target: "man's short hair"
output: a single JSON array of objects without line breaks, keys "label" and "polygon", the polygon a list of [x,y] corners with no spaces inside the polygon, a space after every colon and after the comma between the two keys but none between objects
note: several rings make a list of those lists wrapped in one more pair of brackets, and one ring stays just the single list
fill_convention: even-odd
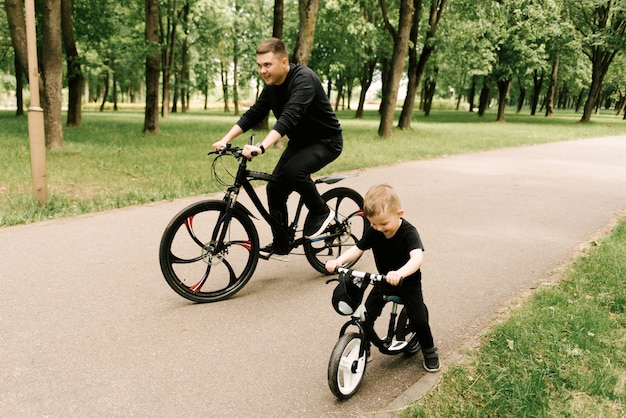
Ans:
[{"label": "man's short hair", "polygon": [[269,38],[260,43],[256,50],[256,54],[259,55],[271,52],[282,57],[287,57],[288,55],[287,49],[283,41],[277,38]]}]

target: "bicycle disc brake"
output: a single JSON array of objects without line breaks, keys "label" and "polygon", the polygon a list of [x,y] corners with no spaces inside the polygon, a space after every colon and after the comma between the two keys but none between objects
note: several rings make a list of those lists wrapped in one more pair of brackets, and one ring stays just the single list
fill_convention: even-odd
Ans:
[{"label": "bicycle disc brake", "polygon": [[341,244],[346,243],[352,237],[351,227],[350,223],[346,220],[342,222],[332,226],[333,229],[331,233],[332,236],[336,237]]},{"label": "bicycle disc brake", "polygon": [[201,257],[204,262],[209,265],[213,266],[222,263],[224,259],[224,250],[216,253],[215,244],[216,243],[212,242],[211,243],[204,245],[201,251]]}]

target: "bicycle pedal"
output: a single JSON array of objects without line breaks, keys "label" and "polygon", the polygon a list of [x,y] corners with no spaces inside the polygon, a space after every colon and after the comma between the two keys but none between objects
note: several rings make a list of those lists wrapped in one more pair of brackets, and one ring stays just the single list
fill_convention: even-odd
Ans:
[{"label": "bicycle pedal", "polygon": [[393,351],[391,352],[397,351],[401,351],[409,344],[405,341],[393,341],[391,345],[386,349],[389,351]]}]

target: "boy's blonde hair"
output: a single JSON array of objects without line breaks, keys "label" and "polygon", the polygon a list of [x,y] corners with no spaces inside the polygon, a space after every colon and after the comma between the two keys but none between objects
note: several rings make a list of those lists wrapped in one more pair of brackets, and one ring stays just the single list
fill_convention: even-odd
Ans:
[{"label": "boy's blonde hair", "polygon": [[379,215],[383,213],[395,213],[401,209],[401,204],[399,195],[389,184],[380,184],[371,187],[366,194],[364,198],[363,211],[365,216],[368,217]]}]

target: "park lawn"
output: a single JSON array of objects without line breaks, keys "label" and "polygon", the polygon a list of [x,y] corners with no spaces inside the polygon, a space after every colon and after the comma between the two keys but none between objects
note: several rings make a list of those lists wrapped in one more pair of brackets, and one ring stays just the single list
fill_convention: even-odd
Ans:
[{"label": "park lawn", "polygon": [[478,348],[468,351],[465,361],[451,365],[433,390],[402,413],[400,417],[467,417],[626,417],[626,287],[623,280],[626,275],[626,217],[618,225],[609,236],[591,244],[584,255],[576,259],[561,276],[558,282],[548,284],[536,291],[482,337]]},{"label": "park lawn", "polygon": [[[585,256],[578,259],[558,283],[540,289],[506,318],[498,322],[477,348],[467,353],[467,360],[460,364],[451,365],[433,391],[403,412],[403,416],[426,417],[516,417],[523,416],[624,417],[626,400],[626,295],[623,280],[626,269],[626,220],[611,235],[590,248]],[[68,216],[131,205],[215,192],[219,188],[210,177],[210,144],[216,140],[236,121],[237,117],[213,112],[195,112],[174,115],[160,122],[161,132],[158,136],[143,136],[143,114],[138,111],[85,112],[82,127],[65,130],[65,148],[47,153],[49,200],[46,204],[35,204],[31,194],[28,137],[25,118],[16,119],[10,112],[0,112],[0,140],[3,144],[0,153],[3,174],[0,180],[0,227]],[[352,111],[338,112],[345,134],[345,147],[342,156],[318,174],[343,172],[413,160],[486,150],[584,138],[626,134],[626,122],[612,114],[595,115],[591,123],[578,124],[579,115],[568,113],[550,118],[508,114],[506,123],[495,123],[492,113],[480,118],[468,112],[436,111],[428,117],[416,115],[411,131],[395,130],[392,139],[381,139],[376,135],[378,124],[377,112],[369,112],[363,120],[352,119]],[[252,163],[255,170],[271,170],[280,153],[273,149]]]},{"label": "park lawn", "polygon": [[[43,205],[33,200],[29,156],[27,118],[15,118],[12,112],[0,111],[0,143],[0,163],[4,170],[0,182],[0,227],[33,222],[182,197],[206,194],[220,190],[210,177],[211,158],[207,155],[212,143],[221,137],[237,119],[235,115],[214,111],[197,111],[173,115],[160,121],[161,134],[149,137],[142,134],[143,112],[138,110],[112,112],[84,111],[82,127],[64,129],[64,149],[47,152],[47,174],[49,201]],[[596,115],[590,124],[578,124],[579,114],[569,113],[549,119],[541,116],[507,115],[507,123],[496,123],[493,113],[481,117],[466,111],[435,111],[428,118],[420,114],[414,118],[411,130],[395,130],[391,139],[383,139],[377,136],[378,112],[368,111],[363,119],[353,119],[354,111],[338,112],[344,132],[345,144],[342,155],[318,174],[325,175],[334,172],[356,171],[369,167],[393,164],[399,162],[500,148],[592,137],[626,134],[626,122],[614,115]],[[281,151],[272,148],[265,156],[253,161],[254,170],[271,170]],[[248,137],[241,137],[235,144],[243,145]],[[258,132],[258,139],[262,138],[264,132]]]}]

